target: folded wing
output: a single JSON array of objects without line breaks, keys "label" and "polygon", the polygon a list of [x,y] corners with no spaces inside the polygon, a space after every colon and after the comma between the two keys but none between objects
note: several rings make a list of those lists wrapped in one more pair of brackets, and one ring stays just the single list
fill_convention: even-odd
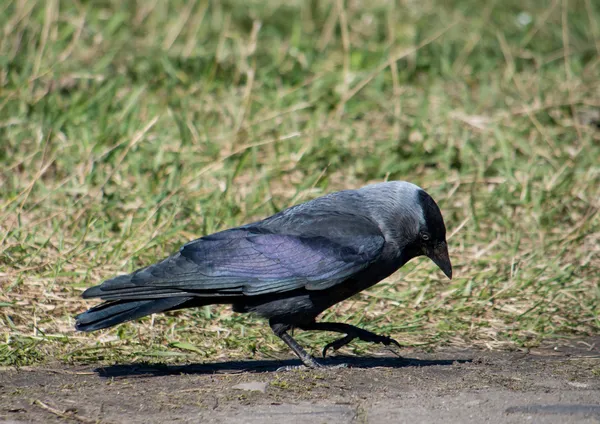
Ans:
[{"label": "folded wing", "polygon": [[340,283],[365,268],[378,259],[385,241],[377,226],[368,220],[350,216],[338,215],[314,217],[314,225],[307,227],[304,216],[304,227],[312,229],[301,234],[285,234],[274,232],[272,228],[261,227],[259,223],[225,231],[201,238],[183,246],[178,253],[160,262],[127,275],[116,277],[86,291],[83,297],[99,297],[106,300],[129,299],[151,299],[175,296],[224,297],[244,295],[251,296],[282,292],[303,288],[310,290],[322,290]]}]

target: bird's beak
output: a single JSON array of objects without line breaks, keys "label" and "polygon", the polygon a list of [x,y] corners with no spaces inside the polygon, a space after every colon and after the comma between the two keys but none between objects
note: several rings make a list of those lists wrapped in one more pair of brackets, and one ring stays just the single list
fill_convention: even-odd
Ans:
[{"label": "bird's beak", "polygon": [[452,279],[452,267],[448,252],[447,243],[443,242],[437,245],[427,256],[440,268],[449,279]]}]

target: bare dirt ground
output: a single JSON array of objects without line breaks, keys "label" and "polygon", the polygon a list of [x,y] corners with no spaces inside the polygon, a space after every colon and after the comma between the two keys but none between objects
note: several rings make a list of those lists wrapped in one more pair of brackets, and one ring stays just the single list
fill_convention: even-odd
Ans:
[{"label": "bare dirt ground", "polygon": [[384,350],[378,355],[366,358],[337,356],[328,360],[328,364],[348,363],[348,368],[313,370],[276,371],[281,366],[298,364],[295,360],[250,361],[174,366],[155,364],[128,364],[108,366],[50,366],[0,370],[0,423],[51,423],[55,422],[112,423],[217,422],[238,423],[368,423],[395,422],[427,423],[436,422],[454,423],[477,422],[506,423],[538,422],[561,423],[600,423],[600,337],[591,339],[566,342],[553,342],[527,352],[493,352],[447,349],[432,353],[405,350],[406,359],[401,359]]}]

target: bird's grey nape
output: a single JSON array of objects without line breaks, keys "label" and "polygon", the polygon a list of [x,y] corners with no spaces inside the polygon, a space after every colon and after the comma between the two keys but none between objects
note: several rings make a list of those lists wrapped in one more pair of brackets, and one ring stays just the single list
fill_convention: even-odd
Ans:
[{"label": "bird's grey nape", "polygon": [[380,226],[387,240],[396,244],[399,250],[417,235],[420,227],[426,222],[419,198],[419,193],[425,191],[417,185],[404,181],[391,181],[367,185],[357,191],[364,195],[367,208]]}]

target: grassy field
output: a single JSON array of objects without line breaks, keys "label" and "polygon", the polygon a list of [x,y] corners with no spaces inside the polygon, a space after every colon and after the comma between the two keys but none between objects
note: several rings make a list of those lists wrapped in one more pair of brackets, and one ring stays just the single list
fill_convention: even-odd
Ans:
[{"label": "grassy field", "polygon": [[[547,337],[589,335],[600,330],[600,3],[594,0],[410,1],[130,1],[5,0],[0,7],[0,362],[4,365],[36,363],[54,359],[65,362],[124,361],[197,361],[290,355],[264,322],[215,307],[159,315],[97,333],[75,333],[73,316],[94,304],[80,299],[81,291],[119,273],[128,272],[175,252],[182,243],[202,235],[264,217],[293,204],[333,191],[388,179],[406,179],[426,188],[440,204],[448,226],[455,278],[449,283],[428,259],[415,260],[387,280],[326,312],[321,319],[344,321],[392,336],[407,346],[474,345],[492,348],[528,347]],[[318,353],[331,334],[300,333],[298,339]],[[371,346],[356,341],[345,352],[364,353]]]}]

